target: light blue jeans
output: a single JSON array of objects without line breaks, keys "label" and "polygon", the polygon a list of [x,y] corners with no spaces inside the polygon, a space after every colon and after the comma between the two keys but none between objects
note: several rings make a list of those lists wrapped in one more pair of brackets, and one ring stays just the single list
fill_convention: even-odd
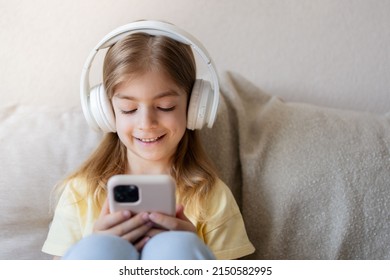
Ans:
[{"label": "light blue jeans", "polygon": [[145,260],[213,260],[215,257],[206,245],[194,233],[181,231],[167,231],[159,234],[150,239],[143,248],[140,254],[131,243],[117,236],[102,234],[93,234],[84,238],[70,248],[66,254],[61,258],[67,260],[136,260],[140,259]]}]

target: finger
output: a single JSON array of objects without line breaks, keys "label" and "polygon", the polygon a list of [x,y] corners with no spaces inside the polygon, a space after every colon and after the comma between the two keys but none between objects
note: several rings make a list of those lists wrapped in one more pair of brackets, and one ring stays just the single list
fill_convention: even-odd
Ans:
[{"label": "finger", "polygon": [[195,232],[195,228],[193,224],[191,222],[174,217],[166,215],[160,213],[152,212],[149,216],[150,221],[151,221],[157,225],[165,229],[172,230],[177,230],[190,231]]},{"label": "finger", "polygon": [[191,222],[190,221],[184,213],[184,206],[180,204],[176,208],[176,217],[185,221]]},{"label": "finger", "polygon": [[109,209],[109,205],[108,198],[106,198],[101,210],[99,217],[101,217],[110,213]]},{"label": "finger", "polygon": [[178,204],[177,206],[176,204],[176,216],[180,213],[184,211],[184,206],[182,204]]},{"label": "finger", "polygon": [[114,228],[114,233],[119,236],[120,236],[125,239],[132,243],[139,239],[140,238],[145,235],[145,234],[153,225],[150,221],[147,213],[141,213],[136,215],[130,219],[118,225]]},{"label": "finger", "polygon": [[[131,214],[130,211],[122,211],[120,212],[110,213],[103,215],[102,213],[95,223],[94,227],[94,231],[105,231],[109,229],[111,229],[119,225],[125,221],[131,218]],[[111,230],[110,233],[114,233]]]},{"label": "finger", "polygon": [[127,240],[128,241],[133,244],[139,240],[143,237],[147,235],[147,233],[153,226],[153,224],[149,223],[140,226],[132,230],[121,236],[122,238]]},{"label": "finger", "polygon": [[153,237],[158,234],[163,232],[168,231],[160,228],[151,228],[146,234],[146,236]]},{"label": "finger", "polygon": [[145,245],[150,239],[150,237],[148,236],[143,237],[140,241],[139,241],[134,244],[133,244],[137,251],[141,251]]},{"label": "finger", "polygon": [[133,244],[138,251],[142,250],[142,249],[144,246],[149,240],[149,239],[162,232],[164,232],[167,230],[158,229],[154,228],[150,228],[145,234],[145,235],[142,239],[138,241],[134,244]]}]

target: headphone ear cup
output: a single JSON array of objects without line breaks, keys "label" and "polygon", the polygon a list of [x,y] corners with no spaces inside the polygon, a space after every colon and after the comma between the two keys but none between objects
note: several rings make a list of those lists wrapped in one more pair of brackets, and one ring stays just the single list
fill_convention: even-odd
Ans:
[{"label": "headphone ear cup", "polygon": [[187,119],[187,128],[191,130],[197,129],[201,129],[209,120],[209,119],[213,97],[213,91],[210,82],[198,78],[195,82],[193,87],[189,104],[188,108]]},{"label": "headphone ear cup", "polygon": [[114,113],[111,106],[111,103],[105,91],[103,84],[99,84],[91,89],[90,96],[90,111],[92,114],[95,121],[100,129],[105,133],[116,132],[115,122],[115,118]]}]

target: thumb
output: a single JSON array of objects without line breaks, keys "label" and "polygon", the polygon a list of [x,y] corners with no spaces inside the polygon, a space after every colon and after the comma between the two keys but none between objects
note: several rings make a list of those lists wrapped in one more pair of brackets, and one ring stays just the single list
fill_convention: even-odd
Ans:
[{"label": "thumb", "polygon": [[189,221],[189,220],[184,213],[184,206],[181,204],[180,204],[176,206],[176,217],[182,220]]},{"label": "thumb", "polygon": [[101,210],[100,215],[100,217],[104,216],[110,213],[109,207],[109,203],[108,198],[106,198]]}]

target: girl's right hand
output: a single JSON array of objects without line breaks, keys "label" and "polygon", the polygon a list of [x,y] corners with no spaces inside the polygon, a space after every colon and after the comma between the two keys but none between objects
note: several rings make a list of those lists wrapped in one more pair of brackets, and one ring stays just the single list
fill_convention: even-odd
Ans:
[{"label": "girl's right hand", "polygon": [[146,243],[150,238],[150,237],[145,234],[154,226],[149,219],[149,215],[145,212],[134,215],[129,211],[126,210],[113,213],[109,211],[108,199],[106,199],[99,216],[97,220],[94,225],[93,231],[96,233],[103,233],[115,235],[123,238],[127,240],[134,245],[137,250],[140,251]]}]

